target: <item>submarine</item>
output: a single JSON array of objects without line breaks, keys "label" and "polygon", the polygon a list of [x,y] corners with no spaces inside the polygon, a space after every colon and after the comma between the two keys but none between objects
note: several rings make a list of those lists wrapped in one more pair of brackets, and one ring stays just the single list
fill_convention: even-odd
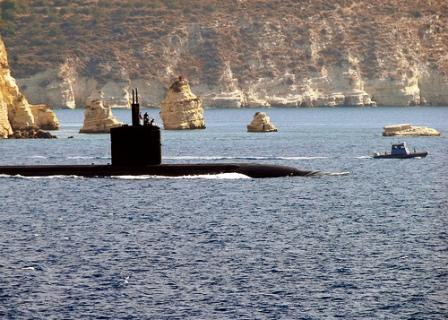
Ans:
[{"label": "submarine", "polygon": [[188,164],[162,164],[161,131],[159,127],[146,119],[141,125],[140,120],[140,108],[137,88],[132,93],[132,125],[124,125],[110,129],[111,149],[111,164],[103,165],[32,165],[10,166],[0,166],[0,174],[6,175],[35,176],[62,176],[105,177],[129,175],[134,176],[146,175],[155,176],[167,176],[171,177],[182,176],[209,175],[228,173],[237,173],[253,178],[270,178],[292,176],[308,176],[315,175],[319,171],[312,171],[300,170],[294,167],[253,163],[210,163]]}]

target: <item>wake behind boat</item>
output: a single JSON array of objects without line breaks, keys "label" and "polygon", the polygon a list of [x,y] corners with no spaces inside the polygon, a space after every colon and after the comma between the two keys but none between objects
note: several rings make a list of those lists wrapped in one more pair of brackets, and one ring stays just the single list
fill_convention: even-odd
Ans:
[{"label": "wake behind boat", "polygon": [[375,153],[372,158],[378,158],[382,159],[393,158],[403,159],[408,158],[422,158],[427,156],[428,152],[425,151],[421,152],[416,152],[414,148],[414,152],[410,152],[405,142],[401,142],[403,143],[392,144],[391,151],[390,153]]}]

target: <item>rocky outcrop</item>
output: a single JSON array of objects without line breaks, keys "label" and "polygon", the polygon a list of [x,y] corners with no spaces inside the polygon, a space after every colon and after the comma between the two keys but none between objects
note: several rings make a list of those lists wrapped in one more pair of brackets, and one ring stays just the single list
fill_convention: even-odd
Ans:
[{"label": "rocky outcrop", "polygon": [[26,127],[28,128],[14,130],[13,134],[10,135],[9,138],[20,139],[50,139],[57,138],[57,137],[48,132],[35,127]]},{"label": "rocky outcrop", "polygon": [[[41,122],[35,120],[31,107],[24,95],[20,91],[15,80],[11,75],[8,63],[6,50],[1,39],[0,40],[0,138],[15,137],[24,137],[28,138],[41,137],[42,135],[39,131]],[[51,115],[52,120],[55,124],[57,121],[55,114],[51,111],[47,109],[46,113]]]},{"label": "rocky outcrop", "polygon": [[278,132],[277,128],[273,125],[270,119],[265,112],[256,112],[252,121],[247,127],[247,131],[250,132]]},{"label": "rocky outcrop", "polygon": [[44,104],[39,104],[41,105],[32,105],[30,106],[32,114],[34,118],[35,124],[38,127],[43,130],[58,130],[59,128],[59,122],[55,114],[50,108],[49,106]]},{"label": "rocky outcrop", "polygon": [[170,87],[164,100],[162,101],[160,114],[165,130],[171,130],[200,129],[205,129],[205,124],[203,115],[202,100],[194,94],[192,92],[187,80],[181,77],[179,77]]},{"label": "rocky outcrop", "polygon": [[384,127],[383,136],[440,136],[440,132],[432,128],[421,126],[413,126],[410,124],[397,124]]},{"label": "rocky outcrop", "polygon": [[120,126],[123,124],[115,118],[112,113],[111,108],[103,103],[103,93],[99,91],[93,93],[89,99],[89,101],[85,108],[84,117],[84,121],[83,126],[80,130],[80,133],[106,133],[110,132],[110,129],[114,127]]}]

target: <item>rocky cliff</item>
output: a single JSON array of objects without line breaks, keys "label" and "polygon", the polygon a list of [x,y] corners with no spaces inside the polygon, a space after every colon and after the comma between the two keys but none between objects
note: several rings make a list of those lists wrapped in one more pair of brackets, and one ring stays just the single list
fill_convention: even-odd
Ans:
[{"label": "rocky cliff", "polygon": [[11,76],[7,58],[6,50],[3,43],[0,39],[0,136],[3,138],[7,137],[13,133],[13,128],[21,129],[26,127],[33,126],[34,120],[26,98],[20,93],[15,81]]},{"label": "rocky cliff", "polygon": [[103,90],[107,104],[127,106],[129,88],[139,87],[144,106],[159,106],[173,78],[179,74],[187,75],[194,92],[203,97],[205,106],[222,107],[283,106],[294,107],[301,106],[372,105],[414,105],[419,104],[448,105],[448,2],[444,0],[423,1],[419,0],[299,0],[197,0],[185,1],[163,0],[144,1],[134,0],[76,0],[72,1],[44,0],[22,0],[14,17],[4,22],[2,31],[12,52],[12,66],[22,89],[32,102],[68,107],[84,106],[92,91]]},{"label": "rocky cliff", "polygon": [[[6,138],[10,136],[18,137],[19,136],[33,137],[34,134],[37,137],[42,137],[43,135],[37,131],[41,123],[35,120],[31,106],[25,97],[20,91],[15,80],[11,75],[8,63],[6,49],[0,37],[0,138]],[[51,110],[46,109],[46,112],[52,114],[52,119],[57,121],[56,117]],[[21,130],[22,133],[15,135],[12,134]],[[38,113],[39,106],[35,111]],[[53,125],[58,125],[58,123],[53,123]]]}]

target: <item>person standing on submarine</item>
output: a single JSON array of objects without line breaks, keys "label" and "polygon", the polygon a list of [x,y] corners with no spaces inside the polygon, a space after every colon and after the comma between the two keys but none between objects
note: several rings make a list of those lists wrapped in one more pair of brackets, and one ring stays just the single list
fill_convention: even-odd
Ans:
[{"label": "person standing on submarine", "polygon": [[143,124],[144,126],[148,126],[149,124],[149,116],[147,112],[145,112],[143,118]]}]

